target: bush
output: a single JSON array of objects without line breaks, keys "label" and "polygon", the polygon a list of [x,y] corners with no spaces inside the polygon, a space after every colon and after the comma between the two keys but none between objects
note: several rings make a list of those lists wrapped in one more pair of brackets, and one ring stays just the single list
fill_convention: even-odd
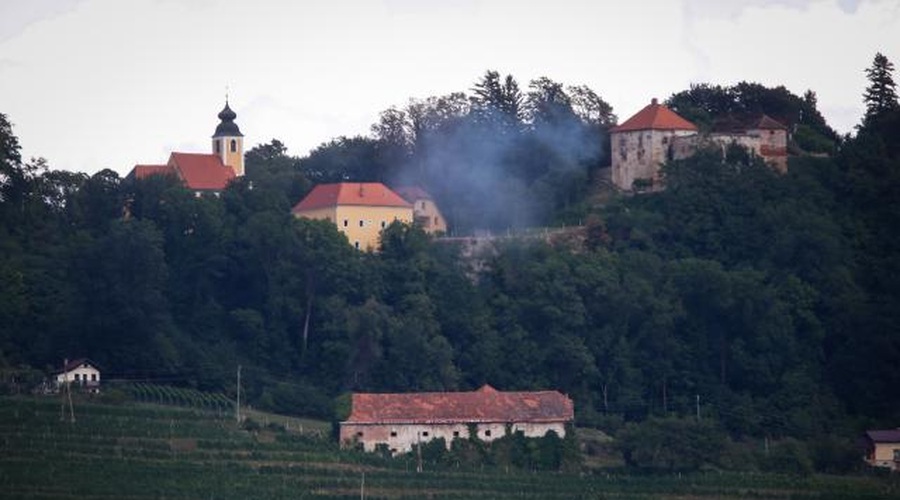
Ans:
[{"label": "bush", "polygon": [[618,446],[628,466],[647,469],[684,470],[695,470],[706,464],[718,464],[723,447],[727,442],[727,438],[718,426],[710,420],[698,421],[691,419],[667,418],[652,418],[640,424],[631,423],[625,426],[617,435]]},{"label": "bush", "polygon": [[787,438],[770,445],[768,453],[761,457],[760,462],[761,469],[768,472],[774,472],[801,475],[807,475],[813,472],[813,464],[806,447],[802,442],[792,438]]}]

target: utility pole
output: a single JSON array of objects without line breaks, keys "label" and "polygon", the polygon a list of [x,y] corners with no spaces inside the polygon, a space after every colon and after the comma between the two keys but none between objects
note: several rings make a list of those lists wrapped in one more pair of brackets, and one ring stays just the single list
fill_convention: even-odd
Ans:
[{"label": "utility pole", "polygon": [[236,420],[239,425],[241,421],[240,410],[240,404],[241,382],[241,365],[238,365],[237,372],[237,386],[236,409]]},{"label": "utility pole", "polygon": [[68,360],[66,357],[62,368],[63,382],[65,386],[64,393],[61,391],[62,400],[61,405],[60,421],[65,421],[65,412],[66,400],[68,400],[69,411],[70,415],[70,422],[74,423],[75,421],[73,404],[71,394],[71,385],[69,380],[69,376],[66,370],[68,364]]}]

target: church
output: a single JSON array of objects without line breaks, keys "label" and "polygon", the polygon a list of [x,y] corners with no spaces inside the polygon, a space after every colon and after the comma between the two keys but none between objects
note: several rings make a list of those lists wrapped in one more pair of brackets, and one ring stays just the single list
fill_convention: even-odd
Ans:
[{"label": "church", "polygon": [[155,175],[173,176],[198,197],[207,194],[218,196],[234,178],[244,176],[244,160],[243,135],[235,121],[237,114],[230,108],[227,98],[225,106],[218,115],[220,121],[212,137],[211,153],[190,153],[172,152],[166,164],[136,164],[126,177],[127,182],[142,179]]}]

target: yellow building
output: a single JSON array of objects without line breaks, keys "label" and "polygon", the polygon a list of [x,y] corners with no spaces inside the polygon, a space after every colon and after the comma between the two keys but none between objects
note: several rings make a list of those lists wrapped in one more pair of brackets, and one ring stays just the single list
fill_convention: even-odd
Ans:
[{"label": "yellow building", "polygon": [[873,430],[867,431],[865,435],[866,445],[866,452],[865,461],[872,466],[886,468],[896,471],[900,471],[900,428],[896,429],[884,430]]},{"label": "yellow building", "polygon": [[446,221],[431,196],[423,189],[417,186],[403,186],[394,188],[395,192],[408,202],[413,205],[414,217],[415,223],[421,227],[424,231],[430,234],[447,234],[447,228]]},{"label": "yellow building", "polygon": [[328,220],[336,224],[338,229],[347,236],[350,243],[357,249],[371,251],[378,250],[381,231],[395,220],[409,224],[413,223],[413,206],[381,183],[347,183],[319,184],[291,210],[296,217]]}]

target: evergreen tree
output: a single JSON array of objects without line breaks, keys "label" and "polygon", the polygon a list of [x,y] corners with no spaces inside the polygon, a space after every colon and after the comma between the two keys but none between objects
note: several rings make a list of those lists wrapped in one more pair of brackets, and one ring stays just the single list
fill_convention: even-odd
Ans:
[{"label": "evergreen tree", "polygon": [[865,92],[864,98],[867,108],[865,119],[867,123],[887,112],[898,108],[898,99],[896,91],[896,84],[891,76],[895,66],[880,51],[875,57],[872,66],[865,71],[870,83]]}]

